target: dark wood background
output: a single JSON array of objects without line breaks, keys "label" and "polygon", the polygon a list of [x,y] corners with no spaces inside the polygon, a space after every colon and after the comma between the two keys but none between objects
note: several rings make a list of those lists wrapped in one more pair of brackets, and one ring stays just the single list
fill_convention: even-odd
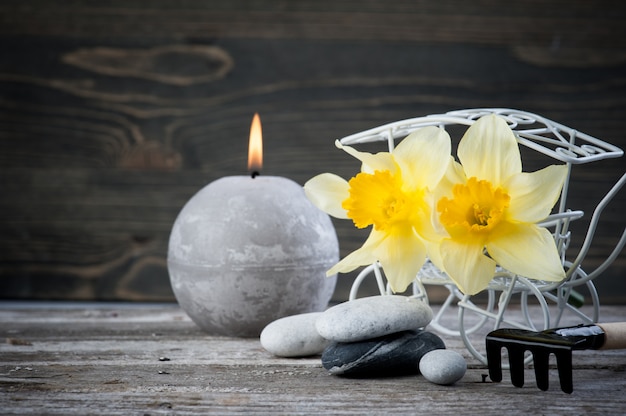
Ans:
[{"label": "dark wood background", "polygon": [[[333,171],[347,178],[359,167],[351,158],[334,147],[333,139],[395,120],[462,108],[501,106],[533,111],[622,147],[626,147],[626,3],[622,1],[428,1],[234,0],[140,1],[4,0],[0,5],[0,293],[2,299],[173,300],[165,260],[170,229],[183,204],[206,183],[226,175],[245,174],[248,130],[253,112],[261,113],[265,140],[265,174],[287,176],[301,184],[318,172]],[[589,211],[626,169],[623,158],[575,168],[570,207]],[[590,270],[606,256],[625,226],[626,190],[606,212],[586,266]],[[603,303],[626,301],[626,259],[623,252],[611,268],[596,281]],[[365,234],[356,232],[348,221],[337,221],[343,255],[361,245]],[[343,300],[352,275],[342,276],[335,297]],[[583,235],[577,233],[571,246],[574,254]]]}]

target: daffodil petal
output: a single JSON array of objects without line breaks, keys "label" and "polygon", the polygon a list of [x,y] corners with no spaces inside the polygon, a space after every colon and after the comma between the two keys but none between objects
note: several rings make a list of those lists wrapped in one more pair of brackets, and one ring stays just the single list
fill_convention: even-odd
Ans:
[{"label": "daffodil petal", "polygon": [[499,265],[512,272],[522,276],[538,280],[559,282],[565,278],[565,273],[552,235],[547,229],[531,224],[519,224],[507,223],[499,226],[499,230],[485,246],[491,256]]},{"label": "daffodil petal", "polygon": [[481,118],[469,127],[459,144],[457,154],[468,178],[473,177],[483,180],[488,180],[497,188],[509,177],[522,171],[521,157],[515,136],[504,119],[495,115],[489,115]]},{"label": "daffodil petal", "polygon": [[474,295],[485,289],[494,276],[496,264],[496,262],[483,254],[483,249],[482,245],[462,244],[446,238],[441,244],[440,250],[442,257],[443,266],[445,271],[463,293],[469,295]]},{"label": "daffodil petal", "polygon": [[388,170],[392,173],[396,171],[397,167],[390,153],[388,152],[381,152],[374,154],[366,152],[361,152],[349,146],[342,145],[338,140],[336,146],[362,162],[361,170],[363,172],[372,174],[377,170],[381,171]]},{"label": "daffodil petal", "polygon": [[452,195],[452,188],[457,184],[462,184],[467,182],[467,179],[461,164],[457,162],[450,156],[450,161],[444,174],[436,188],[433,192],[437,202],[442,196],[451,197]]},{"label": "daffodil petal", "polygon": [[431,126],[420,129],[410,134],[398,144],[392,153],[402,172],[403,181],[408,189],[419,189],[427,187],[432,190],[438,184],[448,167],[450,161],[451,141],[447,132],[441,128]]},{"label": "daffodil petal", "polygon": [[392,234],[380,242],[380,243],[374,250],[375,255],[382,265],[389,284],[394,293],[404,292],[414,279],[426,260],[426,248],[423,242],[412,231],[399,234]]},{"label": "daffodil petal", "polygon": [[431,208],[434,206],[434,196],[431,194],[427,194],[424,198],[426,204],[423,210],[419,211],[414,214],[419,220],[414,221],[413,226],[417,234],[425,240],[433,242],[440,242],[447,234],[444,227],[438,222],[438,215],[436,211]]},{"label": "daffodil petal", "polygon": [[312,178],[304,184],[304,189],[305,193],[309,200],[317,207],[332,216],[343,219],[348,219],[346,211],[341,205],[344,200],[349,197],[349,183],[342,178],[334,174],[328,173],[323,173]]},{"label": "daffodil petal", "polygon": [[558,199],[567,174],[567,167],[564,165],[552,165],[538,171],[530,173],[520,173],[512,176],[505,182],[504,187],[511,198],[511,202],[506,215],[511,219],[521,222],[528,222],[532,223],[540,221],[546,218],[550,213]]},{"label": "daffodil petal", "polygon": [[334,266],[326,272],[327,276],[330,276],[337,273],[347,273],[354,270],[359,267],[371,264],[378,260],[375,254],[375,250],[382,242],[386,235],[383,233],[372,230],[372,231],[363,245],[363,246],[349,254]]},{"label": "daffodil petal", "polygon": [[443,264],[443,260],[440,249],[441,245],[440,242],[435,243],[429,241],[425,241],[427,252],[427,257],[439,270],[443,271],[445,268]]}]

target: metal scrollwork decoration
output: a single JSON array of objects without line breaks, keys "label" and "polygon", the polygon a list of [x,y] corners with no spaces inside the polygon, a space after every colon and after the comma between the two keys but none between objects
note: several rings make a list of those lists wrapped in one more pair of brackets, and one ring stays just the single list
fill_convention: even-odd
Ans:
[{"label": "metal scrollwork decoration", "polygon": [[[626,182],[625,173],[594,209],[583,244],[573,261],[565,256],[571,239],[570,222],[582,217],[584,212],[567,207],[567,197],[572,166],[622,156],[623,150],[606,142],[536,114],[518,110],[502,108],[478,108],[459,110],[393,122],[339,139],[339,144],[357,146],[361,144],[384,141],[391,152],[396,142],[414,131],[427,126],[438,126],[445,129],[455,126],[469,126],[484,115],[496,114],[505,119],[513,131],[520,145],[568,165],[568,178],[562,190],[558,207],[541,225],[552,229],[566,272],[566,278],[560,282],[545,282],[514,274],[502,268],[497,269],[493,279],[478,301],[460,292],[449,277],[427,260],[412,285],[412,296],[428,301],[427,287],[436,286],[445,288],[449,293],[429,326],[445,335],[461,337],[469,352],[479,361],[486,365],[486,358],[471,335],[503,327],[511,327],[535,330],[558,326],[565,312],[572,312],[583,323],[597,322],[599,315],[599,298],[592,280],[612,263],[626,244],[626,229],[614,249],[601,265],[591,272],[585,272],[580,265],[589,251],[601,213]],[[391,294],[389,286],[385,284],[384,271],[378,262],[361,270],[351,287],[349,299],[356,298],[362,282],[373,274],[381,295]],[[577,293],[574,288],[584,285],[591,299],[591,312],[581,310],[573,299]],[[458,307],[458,322],[443,322],[444,311]],[[530,304],[539,304],[542,315],[539,319],[532,316],[529,308]]]}]

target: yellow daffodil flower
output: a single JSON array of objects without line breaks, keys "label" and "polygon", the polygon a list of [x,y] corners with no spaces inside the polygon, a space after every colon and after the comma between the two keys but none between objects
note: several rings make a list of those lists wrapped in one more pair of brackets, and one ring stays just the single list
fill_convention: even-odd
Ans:
[{"label": "yellow daffodil flower", "polygon": [[436,127],[426,127],[411,134],[401,141],[393,151],[374,154],[358,151],[348,146],[337,145],[362,162],[360,173],[347,182],[337,175],[326,173],[314,177],[305,184],[305,193],[317,207],[337,218],[351,219],[358,228],[372,227],[371,233],[362,247],[351,253],[329,270],[326,274],[347,273],[359,267],[379,261],[382,265],[391,288],[395,292],[403,292],[415,278],[426,258],[425,238],[434,238],[435,232],[432,221],[434,199],[432,192],[445,173],[451,160],[451,145],[449,136],[444,130]]},{"label": "yellow daffodil flower", "polygon": [[457,155],[461,164],[454,161],[440,184],[436,206],[440,224],[448,234],[439,244],[439,250],[429,250],[429,255],[434,264],[445,271],[463,293],[473,295],[486,288],[494,275],[497,264],[513,273],[530,278],[545,281],[561,281],[565,275],[553,236],[548,230],[535,224],[548,216],[558,199],[567,174],[566,165],[553,165],[532,173],[523,173],[519,148],[513,132],[502,117],[490,115],[481,118],[468,128],[458,147]]}]

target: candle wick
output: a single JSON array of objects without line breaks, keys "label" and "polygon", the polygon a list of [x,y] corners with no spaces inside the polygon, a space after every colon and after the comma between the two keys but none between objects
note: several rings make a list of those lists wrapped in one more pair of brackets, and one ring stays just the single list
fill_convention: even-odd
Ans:
[{"label": "candle wick", "polygon": [[251,176],[254,180],[255,177],[260,175],[261,174],[257,171],[253,171],[251,174]]}]

